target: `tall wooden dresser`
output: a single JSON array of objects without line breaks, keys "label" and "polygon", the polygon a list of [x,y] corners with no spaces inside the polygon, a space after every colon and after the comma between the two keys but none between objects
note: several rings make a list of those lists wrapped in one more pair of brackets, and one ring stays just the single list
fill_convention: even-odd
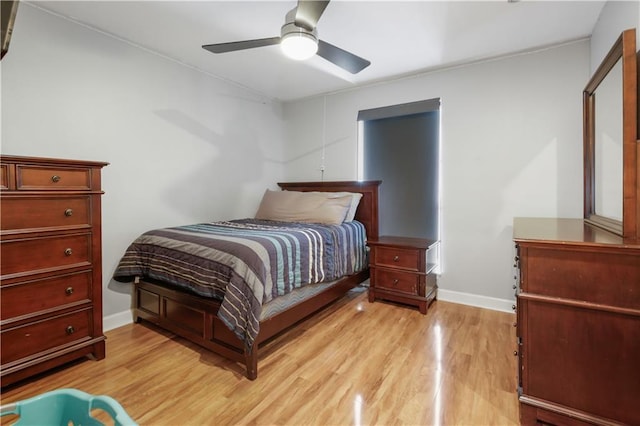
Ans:
[{"label": "tall wooden dresser", "polygon": [[0,202],[0,343],[1,385],[5,386],[40,372],[87,355],[99,360],[105,357],[105,340],[102,327],[101,209],[101,169],[108,163],[11,156],[2,155],[1,159]]},{"label": "tall wooden dresser", "polygon": [[514,238],[517,249],[517,330],[519,370],[519,393],[521,422],[525,425],[542,424],[571,425],[599,424],[604,425],[617,424],[640,425],[640,241],[629,242],[612,233],[585,223],[583,219],[545,219],[515,218],[514,223]]}]

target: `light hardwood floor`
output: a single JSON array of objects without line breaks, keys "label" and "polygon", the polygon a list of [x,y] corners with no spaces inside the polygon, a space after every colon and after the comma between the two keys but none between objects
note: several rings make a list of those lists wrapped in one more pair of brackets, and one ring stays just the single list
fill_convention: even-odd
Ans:
[{"label": "light hardwood floor", "polygon": [[365,290],[358,288],[336,303],[270,342],[259,357],[258,380],[250,381],[243,377],[243,368],[172,335],[140,324],[129,325],[107,332],[107,358],[101,361],[86,360],[1,391],[2,404],[20,400],[57,388],[70,387],[94,394],[107,394],[119,401],[132,418],[142,425],[225,425],[230,424],[347,425],[518,425],[514,315],[439,301],[435,302],[425,317],[413,308],[382,302],[368,303]]}]

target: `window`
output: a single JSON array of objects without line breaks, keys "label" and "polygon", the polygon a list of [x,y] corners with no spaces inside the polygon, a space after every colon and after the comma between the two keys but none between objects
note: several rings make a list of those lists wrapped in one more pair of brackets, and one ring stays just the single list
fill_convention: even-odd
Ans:
[{"label": "window", "polygon": [[440,104],[439,98],[431,100],[363,111],[358,114],[360,144],[358,169],[360,178],[366,180],[381,180],[379,209],[380,227],[380,235],[389,235],[435,239],[439,240],[439,188]]}]

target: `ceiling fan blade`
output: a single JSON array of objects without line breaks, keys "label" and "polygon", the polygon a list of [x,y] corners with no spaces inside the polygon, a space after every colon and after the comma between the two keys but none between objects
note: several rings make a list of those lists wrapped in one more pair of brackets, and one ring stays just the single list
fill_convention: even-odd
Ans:
[{"label": "ceiling fan blade", "polygon": [[273,45],[280,43],[280,37],[273,37],[267,38],[232,42],[212,44],[202,46],[204,49],[214,53],[223,53],[254,48]]},{"label": "ceiling fan blade", "polygon": [[321,40],[318,40],[318,48],[317,55],[354,74],[358,73],[371,64],[371,62],[358,56]]},{"label": "ceiling fan blade", "polygon": [[325,1],[313,0],[299,0],[296,10],[295,21],[296,25],[311,31],[315,28],[321,16],[329,3],[329,0]]}]

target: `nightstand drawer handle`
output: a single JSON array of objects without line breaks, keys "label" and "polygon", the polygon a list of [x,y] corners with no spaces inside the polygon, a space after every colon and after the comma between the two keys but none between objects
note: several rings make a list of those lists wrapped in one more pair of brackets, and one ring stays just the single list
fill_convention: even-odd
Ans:
[{"label": "nightstand drawer handle", "polygon": [[517,356],[518,354],[517,350],[516,352],[515,350],[513,353],[514,356]]},{"label": "nightstand drawer handle", "polygon": [[73,210],[69,208],[64,211],[64,215],[68,217],[72,216],[73,214]]},{"label": "nightstand drawer handle", "polygon": [[75,332],[75,328],[71,325],[70,325],[66,327],[66,334],[69,335],[73,334]]},{"label": "nightstand drawer handle", "polygon": [[393,260],[394,262],[398,262],[399,260],[399,256],[397,255],[395,256],[394,256]]},{"label": "nightstand drawer handle", "polygon": [[74,291],[73,287],[70,286],[65,289],[65,293],[68,295],[72,295],[74,292]]},{"label": "nightstand drawer handle", "polygon": [[73,253],[71,248],[66,248],[64,251],[65,256],[71,256],[72,254]]},{"label": "nightstand drawer handle", "polygon": [[393,282],[393,286],[397,286],[397,285],[399,281],[398,279],[394,279]]},{"label": "nightstand drawer handle", "polygon": [[60,181],[61,180],[60,176],[56,175],[54,175],[51,177],[51,181],[54,183],[56,183]]}]

